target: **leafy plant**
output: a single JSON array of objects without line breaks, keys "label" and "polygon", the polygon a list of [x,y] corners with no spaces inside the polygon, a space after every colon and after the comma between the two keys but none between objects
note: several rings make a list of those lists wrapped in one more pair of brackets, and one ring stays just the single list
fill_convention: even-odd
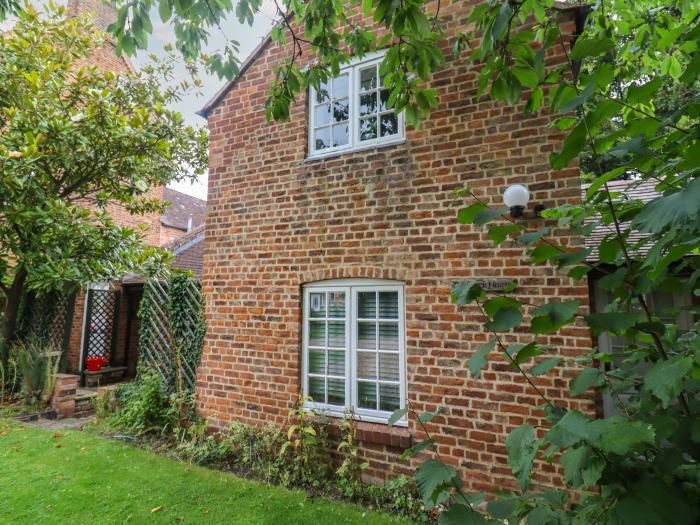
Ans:
[{"label": "leafy plant", "polygon": [[8,370],[15,369],[13,382],[20,378],[20,392],[29,404],[37,403],[46,404],[51,400],[55,384],[55,380],[60,362],[60,353],[51,351],[49,347],[41,344],[33,339],[28,341],[15,343],[11,351],[12,355],[8,362],[15,363]]},{"label": "leafy plant", "polygon": [[116,410],[111,418],[111,423],[116,427],[140,434],[146,434],[150,433],[163,434],[173,430],[177,426],[179,419],[179,405],[175,406],[166,390],[160,375],[154,372],[142,374],[137,381],[124,384],[115,390]]},{"label": "leafy plant", "polygon": [[340,441],[337,447],[337,451],[342,455],[343,461],[336,471],[337,482],[346,497],[353,498],[360,497],[364,494],[365,488],[362,477],[363,471],[368,468],[369,463],[361,460],[360,449],[357,442],[357,424],[352,411],[348,411],[340,423]]},{"label": "leafy plant", "polygon": [[279,451],[280,457],[289,456],[293,466],[290,472],[293,478],[287,481],[294,484],[307,484],[313,487],[321,487],[328,474],[328,462],[324,452],[326,437],[326,431],[325,426],[314,412],[308,412],[304,407],[304,403],[311,398],[300,397],[293,407],[289,410],[287,420],[289,424],[286,435],[287,439],[282,445]]}]

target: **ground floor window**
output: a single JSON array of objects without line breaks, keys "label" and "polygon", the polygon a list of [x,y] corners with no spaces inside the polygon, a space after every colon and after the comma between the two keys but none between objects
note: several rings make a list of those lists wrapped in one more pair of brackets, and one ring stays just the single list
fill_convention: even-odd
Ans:
[{"label": "ground floor window", "polygon": [[311,401],[309,407],[334,415],[342,415],[351,410],[359,419],[384,423],[394,410],[403,407],[406,394],[405,379],[405,341],[403,285],[392,281],[364,280],[320,281],[304,287],[303,302],[303,392]]}]

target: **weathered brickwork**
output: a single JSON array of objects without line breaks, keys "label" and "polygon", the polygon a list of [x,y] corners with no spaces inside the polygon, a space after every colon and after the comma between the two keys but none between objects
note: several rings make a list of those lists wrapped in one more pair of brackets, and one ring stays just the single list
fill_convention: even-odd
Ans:
[{"label": "weathered brickwork", "polygon": [[[476,96],[478,70],[466,60],[451,58],[430,84],[439,90],[440,105],[420,129],[407,129],[407,143],[307,162],[307,100],[299,100],[292,108],[290,122],[266,125],[263,107],[273,68],[288,51],[269,44],[209,115],[210,141],[209,206],[207,215],[203,283],[206,298],[208,333],[198,381],[199,409],[214,428],[224,428],[234,420],[255,425],[270,421],[280,425],[300,392],[301,337],[301,287],[306,282],[338,278],[380,278],[405,282],[405,299],[408,399],[418,412],[444,407],[444,415],[430,422],[443,458],[459,466],[470,490],[494,490],[514,486],[503,443],[510,429],[526,420],[542,426],[541,398],[504,361],[491,362],[477,381],[467,372],[467,359],[488,337],[476,308],[458,308],[450,303],[451,283],[468,278],[517,278],[522,299],[535,303],[576,298],[586,309],[588,294],[586,282],[574,283],[550,268],[532,265],[521,247],[509,241],[495,250],[484,229],[458,225],[455,210],[449,208],[453,190],[469,185],[486,202],[501,207],[503,190],[511,183],[527,183],[532,195],[531,202],[552,206],[579,199],[579,169],[552,171],[547,158],[563,138],[544,115],[523,115],[520,110]],[[568,382],[575,372],[574,356],[591,348],[591,339],[585,327],[573,327],[544,340],[567,364],[536,380],[546,395],[566,406],[593,411],[593,401],[568,399]],[[407,430],[362,424],[363,452],[370,462],[369,476],[380,478],[411,470],[417,463],[400,463],[398,455],[410,435],[422,435],[413,418]],[[463,2],[442,6],[441,14],[450,35],[465,19],[469,8]],[[535,478],[543,484],[557,484],[556,468],[543,464]],[[504,338],[509,343],[529,341],[527,333],[518,331]],[[554,240],[574,247],[582,241],[558,235]]]}]

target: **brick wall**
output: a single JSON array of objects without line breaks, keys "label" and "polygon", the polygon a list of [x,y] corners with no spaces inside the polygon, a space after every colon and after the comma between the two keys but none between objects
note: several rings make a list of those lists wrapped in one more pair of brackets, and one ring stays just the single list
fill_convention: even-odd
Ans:
[{"label": "brick wall", "polygon": [[[443,457],[460,468],[470,490],[496,490],[514,486],[503,443],[509,431],[526,420],[542,426],[541,401],[518,374],[497,360],[490,363],[477,381],[467,371],[468,357],[489,338],[482,328],[482,318],[474,308],[458,308],[450,303],[451,283],[468,278],[517,278],[522,299],[536,303],[549,300],[578,299],[585,307],[589,301],[586,282],[575,284],[552,269],[532,265],[520,246],[508,241],[495,250],[484,229],[457,225],[455,209],[448,209],[452,191],[470,185],[479,197],[496,206],[502,206],[501,193],[511,183],[527,183],[534,202],[551,206],[579,200],[579,169],[551,171],[547,157],[561,141],[562,135],[549,127],[546,115],[522,115],[521,110],[476,97],[478,70],[463,59],[450,60],[430,83],[439,91],[440,105],[419,130],[407,128],[407,143],[307,162],[307,102],[304,97],[292,107],[290,122],[266,125],[263,107],[273,66],[289,51],[269,45],[210,114],[210,168],[203,282],[208,328],[202,365],[198,377],[198,408],[214,428],[224,428],[235,419],[253,425],[270,421],[280,425],[300,392],[301,340],[301,286],[310,281],[338,278],[380,278],[405,282],[405,300],[408,398],[419,412],[445,406],[446,414],[431,421]],[[568,381],[575,373],[574,357],[592,346],[588,331],[579,325],[542,341],[553,345],[567,364],[536,381],[546,394],[566,406],[593,411],[593,400],[568,400]],[[364,456],[370,460],[369,476],[380,478],[412,470],[418,463],[399,462],[398,456],[407,434],[421,434],[412,419],[406,431],[361,423]],[[450,35],[467,17],[466,3],[443,4],[441,14]],[[544,485],[557,484],[556,468],[543,464],[535,478]],[[506,336],[508,343],[529,341],[526,332]],[[559,236],[559,242],[580,246],[581,240]]]}]

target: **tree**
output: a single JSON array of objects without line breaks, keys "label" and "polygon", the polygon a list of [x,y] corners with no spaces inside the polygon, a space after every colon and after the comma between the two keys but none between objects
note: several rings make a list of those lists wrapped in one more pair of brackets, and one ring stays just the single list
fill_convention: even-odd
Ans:
[{"label": "tree", "polygon": [[162,270],[168,261],[167,253],[143,245],[144,231],[118,226],[110,214],[119,208],[135,215],[161,211],[162,203],[152,195],[151,189],[176,180],[194,177],[206,171],[207,139],[205,132],[185,125],[180,114],[167,109],[168,104],[182,94],[182,86],[162,90],[163,79],[172,80],[172,61],[145,68],[140,74],[116,74],[91,65],[90,57],[108,42],[87,18],[66,19],[62,8],[50,7],[43,18],[27,4],[13,28],[0,36],[0,221],[0,295],[4,300],[0,343],[10,341],[15,334],[19,304],[25,291],[71,290],[83,284],[112,279],[131,272],[146,273]]},{"label": "tree", "polygon": [[[586,365],[570,385],[572,397],[594,387],[616,398],[622,415],[596,420],[541,397],[550,426],[543,434],[527,423],[513,431],[506,443],[510,463],[521,492],[494,498],[487,504],[488,518],[476,510],[484,495],[464,494],[458,472],[435,456],[420,467],[416,478],[427,504],[448,503],[439,520],[445,525],[486,522],[659,524],[697,522],[700,505],[700,327],[697,322],[688,332],[649,309],[648,296],[655,291],[687,290],[700,297],[700,111],[700,103],[695,96],[700,68],[700,4],[695,0],[616,0],[594,3],[572,48],[563,36],[554,0],[488,1],[474,6],[462,33],[447,36],[440,30],[439,3],[416,0],[362,0],[362,11],[377,25],[350,21],[356,5],[346,2],[284,0],[271,38],[291,50],[288,58],[278,66],[266,106],[269,119],[286,119],[295,96],[335,72],[352,55],[360,55],[379,47],[390,47],[382,65],[393,102],[415,125],[436,101],[428,79],[443,61],[441,44],[474,60],[480,69],[480,93],[528,112],[548,108],[554,125],[567,133],[559,151],[550,156],[553,169],[560,169],[578,160],[584,151],[595,178],[582,203],[545,211],[549,226],[533,231],[477,200],[460,209],[459,222],[480,226],[497,221],[488,231],[495,243],[516,242],[529,253],[534,264],[550,264],[577,281],[595,269],[605,275],[599,283],[613,298],[605,311],[583,316],[576,301],[527,305],[510,290],[505,297],[488,294],[475,282],[463,282],[455,291],[454,302],[481,310],[493,338],[473,355],[468,366],[476,378],[497,348],[536,390],[536,377],[558,366],[558,358],[538,359],[545,350],[538,338],[582,322],[595,334],[606,332],[626,337],[627,344],[614,356],[594,348],[583,360]],[[199,57],[209,30],[220,29],[231,2],[138,0],[123,3],[114,30],[119,46],[127,52],[145,46],[150,27],[149,8],[157,3],[162,20],[173,20],[180,49],[187,58]],[[549,227],[571,228],[573,234],[585,236],[602,223],[613,231],[596,246],[600,261],[589,263],[590,249],[570,249],[549,239]],[[660,195],[648,204],[611,193],[607,182],[632,173],[639,182],[653,183]],[[537,456],[561,465],[568,491],[541,491],[530,482]],[[233,41],[223,52],[204,57],[209,67],[229,77],[238,71]],[[513,349],[503,346],[502,334],[523,325],[533,334],[530,343]],[[260,0],[242,0],[234,8],[239,19],[250,21],[260,9]],[[566,52],[565,64],[549,64],[544,58],[554,49]],[[305,70],[299,65],[304,46],[309,46],[314,59]],[[600,364],[621,358],[627,366],[605,369]],[[408,453],[429,449],[434,443],[430,436]],[[671,104],[662,101],[664,90],[678,90]],[[437,414],[423,414],[415,418],[421,425]],[[468,189],[456,197],[477,199]]]}]

